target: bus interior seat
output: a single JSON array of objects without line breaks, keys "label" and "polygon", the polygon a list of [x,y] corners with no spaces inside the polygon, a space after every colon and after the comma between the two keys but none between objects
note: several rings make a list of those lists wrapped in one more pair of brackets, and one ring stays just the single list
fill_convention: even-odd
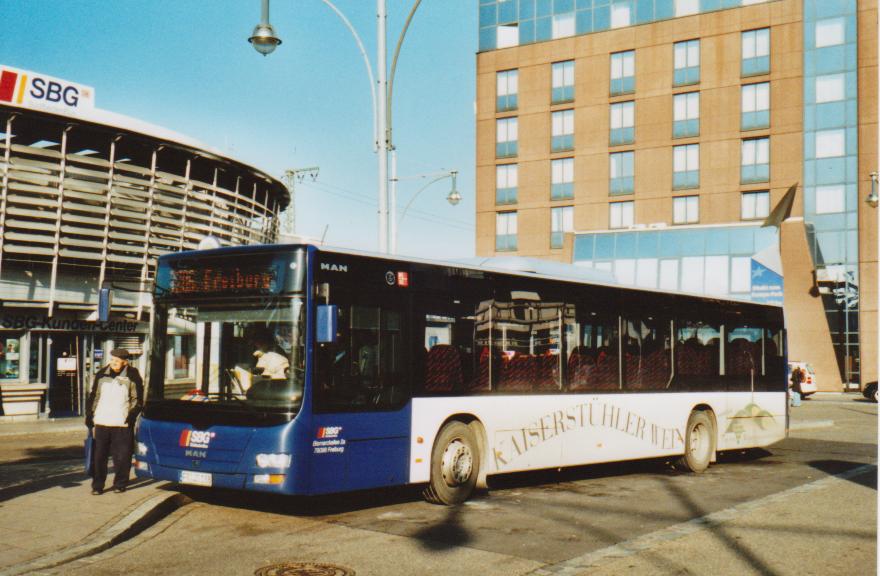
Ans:
[{"label": "bus interior seat", "polygon": [[583,390],[589,388],[592,374],[595,368],[595,360],[587,347],[583,346],[576,346],[569,357],[567,367],[568,371],[569,387],[570,390]]},{"label": "bus interior seat", "polygon": [[555,390],[559,390],[559,380],[558,376],[559,372],[559,355],[543,354],[534,357],[535,365],[535,386],[536,390],[544,391]]},{"label": "bus interior seat", "polygon": [[500,377],[498,381],[498,390],[503,391],[528,391],[532,389],[535,369],[534,356],[523,354],[518,354],[507,360],[503,360],[501,364]]},{"label": "bus interior seat", "polygon": [[430,392],[451,392],[459,388],[462,383],[462,372],[461,359],[458,349],[450,345],[439,344],[434,346],[428,351],[425,362],[425,381],[424,390]]},{"label": "bus interior seat", "polygon": [[611,390],[619,388],[618,357],[616,354],[610,354],[610,348],[604,347],[598,351],[594,381],[592,387],[599,390]]},{"label": "bus interior seat", "polygon": [[736,338],[730,344],[730,366],[726,369],[728,375],[739,376],[749,375],[751,371],[756,365],[753,354],[753,345],[748,340],[741,338]]}]

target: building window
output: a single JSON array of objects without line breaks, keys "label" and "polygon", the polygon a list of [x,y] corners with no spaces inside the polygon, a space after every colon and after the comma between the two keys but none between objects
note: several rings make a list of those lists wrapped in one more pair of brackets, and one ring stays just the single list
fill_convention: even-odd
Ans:
[{"label": "building window", "polygon": [[552,63],[552,79],[551,104],[566,102],[574,101],[574,60]]},{"label": "building window", "polygon": [[699,0],[675,0],[674,6],[675,8],[675,17],[685,16],[699,13]]},{"label": "building window", "polygon": [[835,129],[831,130],[816,131],[815,136],[815,158],[819,159],[824,158],[840,157],[845,155],[845,129]]},{"label": "building window", "polygon": [[845,40],[845,19],[842,17],[836,17],[817,21],[815,25],[815,47],[820,48],[844,44]]},{"label": "building window", "polygon": [[699,187],[699,144],[691,144],[689,145],[675,146],[673,149],[673,189],[687,189]]},{"label": "building window", "polygon": [[617,202],[609,204],[610,228],[624,228],[632,226],[634,222],[633,213],[634,205],[634,201],[628,201],[624,202]]},{"label": "building window", "polygon": [[500,165],[496,166],[496,205],[517,203],[518,177],[518,164],[510,164],[508,165]]},{"label": "building window", "polygon": [[617,28],[629,26],[631,23],[631,7],[629,2],[622,2],[618,1],[612,5],[611,12],[611,28]]},{"label": "building window", "polygon": [[741,195],[741,219],[746,220],[751,220],[765,218],[769,215],[770,196],[769,191],[758,191],[756,192],[746,192]]},{"label": "building window", "polygon": [[574,158],[564,158],[562,159],[556,159],[551,161],[551,200],[569,199],[573,197],[573,182]]},{"label": "building window", "polygon": [[564,14],[557,14],[552,17],[552,38],[555,39],[569,37],[575,35],[575,18],[574,13],[566,13]]},{"label": "building window", "polygon": [[764,29],[753,30],[742,33],[742,55],[741,72],[742,76],[751,76],[769,73],[770,69],[770,28],[762,28]]},{"label": "building window", "polygon": [[821,186],[817,187],[815,192],[816,206],[815,210],[816,214],[823,214],[840,213],[845,211],[845,193],[843,185],[834,185],[830,186]]},{"label": "building window", "polygon": [[730,281],[730,293],[749,293],[751,290],[751,256],[735,256],[731,258]]},{"label": "building window", "polygon": [[628,51],[611,54],[611,71],[610,92],[611,96],[630,93],[635,91],[634,66],[635,52],[632,50]]},{"label": "building window", "polygon": [[699,220],[699,196],[686,196],[684,197],[677,197],[673,198],[673,224],[684,224],[697,223]]},{"label": "building window", "polygon": [[634,141],[634,102],[629,102],[615,103],[610,105],[610,145],[614,146],[626,144],[632,144]]},{"label": "building window", "polygon": [[698,136],[700,132],[699,117],[700,119],[700,96],[699,92],[690,92],[692,93],[679,94],[673,95],[673,110],[674,114],[673,121],[673,138],[681,138]]},{"label": "building window", "polygon": [[551,248],[562,248],[564,243],[564,234],[573,232],[573,217],[574,209],[571,205],[564,207],[556,207],[551,209]]},{"label": "building window", "polygon": [[496,214],[496,251],[512,251],[517,250],[517,212],[501,212]]},{"label": "building window", "polygon": [[518,108],[518,70],[509,70],[497,73],[497,87],[496,110],[500,112],[514,110]]},{"label": "building window", "polygon": [[519,32],[517,24],[510,24],[506,25],[498,25],[497,29],[496,45],[498,49],[509,47],[517,46],[519,42]]},{"label": "building window", "polygon": [[551,113],[552,127],[551,151],[556,152],[573,150],[574,146],[574,110],[564,110]]},{"label": "building window", "polygon": [[634,190],[634,152],[629,151],[610,154],[610,180],[609,195],[631,194]]},{"label": "building window", "polygon": [[691,41],[678,42],[674,44],[674,86],[678,86],[689,85],[699,83],[700,79],[700,40],[689,40]]},{"label": "building window", "polygon": [[0,336],[0,381],[5,380],[18,380],[20,376],[20,344],[21,342],[19,334],[14,336]]},{"label": "building window", "polygon": [[745,131],[750,130],[766,128],[770,127],[770,85],[768,81],[763,83],[747,85],[741,87],[741,130]]},{"label": "building window", "polygon": [[504,118],[496,120],[496,157],[500,158],[516,156],[518,152],[518,119],[515,117],[511,118]]},{"label": "building window", "polygon": [[742,141],[741,155],[741,182],[745,184],[759,182],[765,182],[769,181],[769,138],[764,138],[750,139]]},{"label": "building window", "polygon": [[845,100],[845,93],[844,74],[830,74],[815,77],[815,99],[816,103],[823,103]]}]

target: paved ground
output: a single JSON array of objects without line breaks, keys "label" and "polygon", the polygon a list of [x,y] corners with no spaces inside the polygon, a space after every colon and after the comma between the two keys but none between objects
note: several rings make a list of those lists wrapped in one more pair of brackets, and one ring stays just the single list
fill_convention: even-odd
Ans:
[{"label": "paved ground", "polygon": [[[117,546],[41,573],[72,574],[253,574],[256,569],[273,562],[320,561],[351,567],[358,575],[461,574],[868,574],[876,572],[876,512],[877,406],[852,395],[821,395],[792,412],[792,437],[768,450],[726,457],[702,475],[679,474],[660,462],[586,467],[557,473],[508,476],[492,482],[490,492],[454,509],[424,503],[415,490],[399,489],[314,499],[269,498],[240,493],[182,489],[195,501]],[[94,543],[153,498],[177,493],[154,484],[126,494],[132,503],[101,496],[93,507],[80,479],[71,486],[55,485],[15,495],[32,481],[4,490],[6,471],[29,466],[68,467],[83,435],[77,434],[66,448],[33,441],[33,435],[22,438],[24,457],[0,466],[0,540],[16,528],[15,519],[40,509],[52,528],[35,521],[23,529],[46,532],[38,538],[21,537],[17,546],[50,539],[59,532],[71,535],[67,551],[90,539]],[[116,510],[84,540],[82,519],[92,516],[105,505]],[[45,462],[46,455],[60,458],[53,465]]]}]

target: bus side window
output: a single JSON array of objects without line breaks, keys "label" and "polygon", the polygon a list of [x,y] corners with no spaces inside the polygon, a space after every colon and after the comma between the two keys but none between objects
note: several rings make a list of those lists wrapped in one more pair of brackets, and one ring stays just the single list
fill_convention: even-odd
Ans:
[{"label": "bus side window", "polygon": [[579,392],[619,390],[618,320],[616,316],[611,316],[581,305],[578,309],[577,323],[575,322],[577,338],[570,340],[572,347],[568,349],[567,370],[569,390]]},{"label": "bus side window", "polygon": [[720,372],[721,336],[720,324],[685,319],[675,321],[676,338],[674,351],[675,363],[675,376],[672,388],[687,390],[710,390],[721,389],[722,385],[719,376]]},{"label": "bus side window", "polygon": [[438,302],[429,304],[424,315],[423,327],[424,337],[422,344],[424,373],[421,379],[423,392],[428,395],[439,395],[466,392],[473,378],[474,354],[474,306],[456,300],[448,302]]},{"label": "bus side window", "polygon": [[667,388],[671,371],[671,349],[670,324],[668,320],[651,317],[629,318],[624,320],[625,339],[624,350],[624,388],[630,390],[659,390]]},{"label": "bus side window", "polygon": [[753,377],[757,379],[761,375],[762,363],[762,328],[740,324],[726,324],[725,373],[728,391],[746,391],[751,389]]},{"label": "bus side window", "polygon": [[763,351],[764,365],[764,369],[761,381],[762,384],[761,389],[766,390],[778,391],[787,387],[786,376],[785,355],[785,342],[784,331],[781,329],[764,329],[764,347]]}]

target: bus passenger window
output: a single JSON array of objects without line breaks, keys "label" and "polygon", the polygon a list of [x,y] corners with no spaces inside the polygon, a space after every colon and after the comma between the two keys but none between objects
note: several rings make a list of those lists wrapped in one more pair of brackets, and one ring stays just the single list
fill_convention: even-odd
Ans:
[{"label": "bus passenger window", "polygon": [[761,390],[787,390],[785,356],[785,337],[783,329],[764,329],[764,347],[763,351],[764,365],[763,376],[761,380],[762,385]]},{"label": "bus passenger window", "polygon": [[726,326],[725,371],[728,391],[743,391],[750,390],[753,384],[753,379],[761,376],[762,363],[761,359],[763,346],[762,339],[763,329],[752,326],[732,324]]},{"label": "bus passenger window", "polygon": [[675,374],[673,388],[688,390],[707,390],[720,389],[722,385],[719,378],[720,362],[720,324],[712,324],[700,321],[686,320],[677,320],[675,324],[676,338],[674,350],[675,364]]},{"label": "bus passenger window", "polygon": [[316,408],[320,411],[371,410],[390,409],[401,401],[404,395],[401,354],[402,346],[401,320],[399,311],[373,306],[339,306],[338,334],[335,342],[318,343],[315,392]]},{"label": "bus passenger window", "polygon": [[578,338],[568,354],[567,367],[569,391],[619,390],[618,333],[618,317],[603,316],[598,312],[587,311],[580,316],[581,308],[576,322]]},{"label": "bus passenger window", "polygon": [[624,324],[624,388],[631,390],[655,390],[666,389],[670,379],[671,369],[671,342],[669,321],[648,316],[640,319],[625,319]]}]

